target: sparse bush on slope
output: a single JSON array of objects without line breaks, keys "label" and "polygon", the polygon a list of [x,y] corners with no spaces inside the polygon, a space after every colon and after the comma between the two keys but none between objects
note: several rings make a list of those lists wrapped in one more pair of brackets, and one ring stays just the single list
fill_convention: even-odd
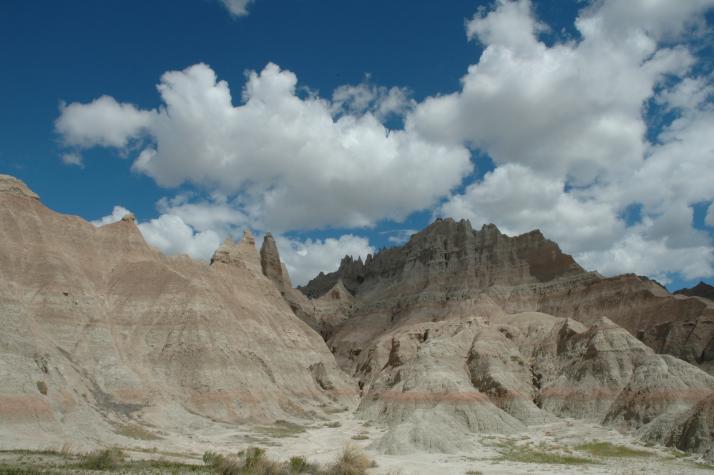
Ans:
[{"label": "sparse bush on slope", "polygon": [[374,463],[361,451],[357,447],[347,446],[333,463],[324,468],[308,462],[302,457],[293,457],[287,462],[281,463],[270,460],[265,454],[264,448],[250,448],[241,452],[236,456],[226,456],[212,452],[206,452],[203,457],[204,462],[220,475],[296,475],[300,474],[319,475],[365,475],[368,468],[373,467]]},{"label": "sparse bush on slope", "polygon": [[80,467],[91,470],[113,470],[119,467],[124,461],[126,457],[122,450],[115,448],[110,448],[108,449],[98,450],[89,454],[82,456]]}]

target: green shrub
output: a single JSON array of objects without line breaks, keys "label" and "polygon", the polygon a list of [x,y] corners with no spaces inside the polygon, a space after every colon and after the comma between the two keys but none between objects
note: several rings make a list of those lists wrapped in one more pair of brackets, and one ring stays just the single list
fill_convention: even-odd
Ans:
[{"label": "green shrub", "polygon": [[120,449],[114,448],[99,450],[83,456],[81,457],[80,467],[91,470],[113,470],[119,467],[124,461],[126,457],[124,453]]},{"label": "green shrub", "polygon": [[353,446],[347,446],[335,462],[326,469],[326,475],[365,475],[368,469],[375,466],[374,462],[369,459],[367,455],[357,448]]}]

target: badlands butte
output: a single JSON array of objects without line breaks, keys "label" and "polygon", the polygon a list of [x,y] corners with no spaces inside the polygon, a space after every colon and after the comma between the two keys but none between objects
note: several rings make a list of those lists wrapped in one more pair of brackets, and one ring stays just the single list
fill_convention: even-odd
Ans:
[{"label": "badlands butte", "polygon": [[[404,244],[358,260],[345,256],[336,272],[319,275],[302,288],[293,288],[273,237],[267,233],[259,247],[248,230],[239,242],[225,241],[208,264],[182,256],[168,257],[146,244],[131,215],[98,228],[82,219],[53,212],[20,180],[0,175],[0,446],[5,450],[71,447],[75,452],[115,446],[139,453],[200,454],[207,450],[226,453],[261,445],[277,460],[298,454],[319,462],[350,441],[363,449],[378,463],[369,473],[468,473],[544,473],[570,470],[565,455],[584,461],[579,472],[612,473],[629,465],[653,473],[692,473],[714,462],[714,300],[706,283],[676,295],[649,278],[629,274],[610,278],[585,270],[537,230],[511,238],[490,224],[474,231],[468,221],[439,219]],[[636,462],[613,462],[592,447],[622,448],[643,456]],[[520,454],[533,454],[536,464],[518,458]]]}]

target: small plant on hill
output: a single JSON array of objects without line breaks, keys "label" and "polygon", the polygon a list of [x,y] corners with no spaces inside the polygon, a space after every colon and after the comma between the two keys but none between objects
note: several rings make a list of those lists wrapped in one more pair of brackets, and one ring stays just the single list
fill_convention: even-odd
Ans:
[{"label": "small plant on hill", "polygon": [[367,456],[367,455],[357,448],[351,445],[344,448],[343,452],[333,464],[327,468],[326,475],[365,475],[368,469],[377,465]]},{"label": "small plant on hill", "polygon": [[79,466],[86,469],[93,470],[113,470],[119,467],[124,461],[126,457],[123,451],[117,448],[110,448],[108,449],[99,450],[86,455],[82,456]]}]

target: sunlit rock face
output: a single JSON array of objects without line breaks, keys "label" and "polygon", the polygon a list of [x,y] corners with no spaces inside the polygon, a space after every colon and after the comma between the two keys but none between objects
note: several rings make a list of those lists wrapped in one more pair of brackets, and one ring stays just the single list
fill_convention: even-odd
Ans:
[{"label": "sunlit rock face", "polygon": [[[56,436],[111,441],[116,424],[138,419],[159,428],[185,430],[186,421],[197,419],[235,423],[272,420],[318,414],[355,395],[352,385],[336,367],[335,361],[320,335],[297,318],[273,282],[264,275],[253,237],[248,232],[238,244],[228,241],[216,251],[210,265],[183,256],[167,257],[147,245],[131,217],[98,228],[78,217],[59,214],[47,209],[21,181],[2,175],[0,182],[0,361],[0,432],[10,434],[18,445],[42,444]],[[313,368],[321,368],[318,382]]]}]

